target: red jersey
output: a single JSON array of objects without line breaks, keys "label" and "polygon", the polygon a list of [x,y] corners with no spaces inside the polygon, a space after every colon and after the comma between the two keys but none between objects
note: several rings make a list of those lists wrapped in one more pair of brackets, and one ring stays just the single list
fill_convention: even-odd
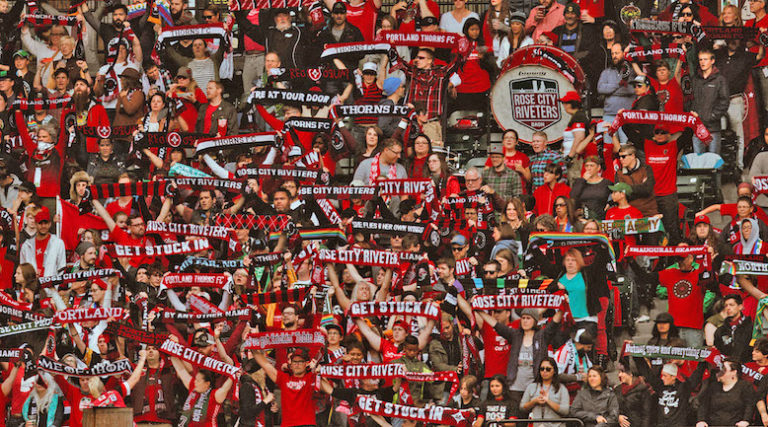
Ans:
[{"label": "red jersey", "polygon": [[365,0],[364,2],[356,6],[354,6],[347,2],[346,4],[347,8],[347,22],[348,22],[358,28],[362,34],[365,41],[370,42],[374,40],[376,22],[378,11],[373,0]]},{"label": "red jersey", "polygon": [[387,339],[380,339],[380,351],[382,355],[382,359],[383,363],[388,363],[392,361],[400,358],[404,356],[404,353],[398,351],[397,347],[394,343]]},{"label": "red jersey", "polygon": [[698,284],[700,270],[696,268],[689,272],[682,272],[676,264],[671,267],[660,272],[659,275],[660,284],[668,290],[669,311],[675,319],[675,326],[682,327],[701,329],[704,323],[703,307],[704,291]]},{"label": "red jersey", "polygon": [[481,330],[482,338],[485,350],[485,378],[490,378],[496,374],[506,375],[507,371],[507,365],[509,361],[510,344],[507,340],[496,333],[495,329],[485,322]]},{"label": "red jersey", "polygon": [[130,216],[131,212],[132,205],[132,201],[125,206],[121,206],[119,201],[115,200],[104,207],[112,218],[118,212],[122,212],[129,216]]},{"label": "red jersey", "polygon": [[[147,239],[146,235],[140,239],[136,239],[134,238],[119,227],[115,227],[110,234],[111,240],[117,244],[136,246],[146,246]],[[152,257],[144,255],[134,256],[130,257],[130,264],[135,267],[144,264],[150,264],[154,263],[155,257]]]},{"label": "red jersey", "polygon": [[276,385],[280,388],[281,394],[281,407],[283,416],[282,421],[282,426],[290,427],[291,426],[315,425],[316,421],[314,411],[306,409],[314,407],[312,399],[316,376],[312,373],[306,373],[303,377],[298,377],[279,371],[277,374]]},{"label": "red jersey", "polygon": [[678,153],[676,140],[670,141],[665,144],[659,144],[651,140],[646,140],[644,145],[646,160],[647,164],[652,168],[655,181],[654,192],[657,197],[669,195],[673,194],[677,192],[676,180],[677,156]]},{"label": "red jersey", "polygon": [[563,183],[556,183],[553,189],[550,186],[545,184],[538,187],[533,194],[535,201],[534,212],[538,215],[548,214],[553,215],[553,205],[556,199],[561,196],[569,197],[570,193],[570,187]]}]

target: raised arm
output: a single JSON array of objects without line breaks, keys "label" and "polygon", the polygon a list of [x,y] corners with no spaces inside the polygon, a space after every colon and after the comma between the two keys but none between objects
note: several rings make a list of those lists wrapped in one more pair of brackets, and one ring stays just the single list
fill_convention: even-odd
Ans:
[{"label": "raised arm", "polygon": [[103,206],[99,200],[93,199],[92,204],[98,215],[102,217],[108,228],[111,233],[116,226],[116,223]]},{"label": "raised arm", "polygon": [[175,370],[176,370],[177,376],[181,381],[184,385],[188,390],[192,379],[191,374],[187,370],[184,365],[183,361],[177,358],[172,356],[170,359]]},{"label": "raised arm", "polygon": [[265,373],[273,382],[277,382],[277,371],[274,365],[271,364],[264,354],[264,353],[259,351],[254,353],[254,358],[259,365],[264,369]]},{"label": "raised arm", "polygon": [[435,323],[434,319],[429,319],[426,323],[425,327],[420,331],[418,336],[419,346],[420,351],[425,348],[429,342],[430,336],[432,333]]},{"label": "raised arm", "polygon": [[223,403],[232,387],[234,382],[232,378],[228,377],[226,381],[222,385],[222,386],[217,389],[214,394],[214,397],[217,403]]},{"label": "raised arm", "polygon": [[328,274],[329,280],[334,289],[334,295],[335,295],[340,307],[346,312],[349,308],[352,301],[346,295],[343,288],[341,288],[338,276],[335,269],[332,265],[326,265],[326,270]]},{"label": "raised arm", "polygon": [[132,390],[142,377],[147,355],[145,350],[139,350],[139,359],[131,375],[126,382],[131,390]]},{"label": "raised arm", "polygon": [[[381,347],[381,337],[374,332],[363,319],[355,318],[355,324],[371,346],[372,349],[376,351],[380,351]],[[420,340],[420,348],[422,348],[421,344]]]}]

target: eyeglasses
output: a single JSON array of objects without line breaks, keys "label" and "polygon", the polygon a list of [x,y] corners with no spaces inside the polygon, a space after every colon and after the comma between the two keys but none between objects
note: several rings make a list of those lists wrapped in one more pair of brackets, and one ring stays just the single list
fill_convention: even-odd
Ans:
[{"label": "eyeglasses", "polygon": [[466,183],[467,182],[471,182],[478,181],[482,178],[478,177],[476,178],[465,178]]},{"label": "eyeglasses", "polygon": [[654,129],[654,134],[657,135],[666,135],[670,133],[666,130],[662,129],[656,129],[655,131]]},{"label": "eyeglasses", "polygon": [[189,79],[189,77],[183,76],[177,76],[176,78],[177,82],[179,80],[185,80]]},{"label": "eyeglasses", "polygon": [[631,156],[631,154],[621,154],[620,153],[619,158],[623,159],[627,157]]},{"label": "eyeglasses", "polygon": [[548,372],[553,371],[553,368],[551,367],[546,366],[542,366],[538,369],[542,372]]},{"label": "eyeglasses", "polygon": [[464,248],[462,247],[452,247],[452,251],[455,252],[460,251]]},{"label": "eyeglasses", "polygon": [[205,20],[209,20],[214,18],[214,16],[212,15],[204,15],[203,18]]},{"label": "eyeglasses", "polygon": [[143,221],[142,223],[130,224],[131,227],[134,227],[145,226],[145,224]]},{"label": "eyeglasses", "polygon": [[498,273],[494,270],[484,270],[484,274],[489,275],[495,274]]},{"label": "eyeglasses", "polygon": [[393,150],[395,149],[389,148],[387,149],[389,150],[394,154],[398,156],[400,156],[402,152],[402,150],[398,151]]},{"label": "eyeglasses", "polygon": [[686,17],[692,17],[693,15],[693,13],[689,12],[684,12],[680,14],[681,16]]}]

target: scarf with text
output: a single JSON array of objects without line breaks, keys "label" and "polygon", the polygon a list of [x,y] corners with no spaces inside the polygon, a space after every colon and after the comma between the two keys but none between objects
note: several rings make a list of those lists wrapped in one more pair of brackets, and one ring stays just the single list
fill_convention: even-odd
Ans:
[{"label": "scarf with text", "polygon": [[711,264],[710,254],[706,246],[646,246],[628,245],[625,251],[626,256],[666,257],[672,256],[677,257],[683,257],[689,255],[693,255],[698,258],[703,258],[703,267],[708,269]]},{"label": "scarf with text", "polygon": [[423,422],[429,424],[465,427],[470,426],[474,416],[472,410],[461,410],[440,406],[420,407],[404,405],[378,400],[376,397],[368,395],[359,395],[356,400],[355,404],[358,409],[367,414],[376,415],[391,418],[405,419]]},{"label": "scarf with text", "polygon": [[207,238],[198,239],[159,245],[136,246],[115,244],[107,245],[108,252],[111,256],[124,257],[129,257],[148,256],[146,257],[161,256],[179,255],[183,254],[204,251],[212,248]]},{"label": "scarf with text", "polygon": [[97,269],[95,270],[86,270],[55,276],[48,276],[40,277],[38,280],[41,287],[45,288],[69,283],[89,280],[93,278],[103,278],[115,275],[122,277],[121,271],[114,269]]},{"label": "scarf with text", "polygon": [[333,107],[330,114],[331,118],[338,118],[376,116],[387,116],[410,117],[414,112],[410,107],[397,105],[383,104],[354,104],[346,105],[340,104]]},{"label": "scarf with text", "polygon": [[196,313],[206,314],[223,313],[223,310],[219,309],[218,307],[202,296],[197,294],[188,294],[187,298],[187,302],[190,308]]},{"label": "scarf with text", "polygon": [[197,177],[176,177],[174,178],[170,178],[166,181],[176,183],[177,186],[183,188],[187,187],[195,189],[206,189],[213,188],[228,191],[226,192],[239,193],[241,190],[243,185],[243,181],[237,180],[231,180],[215,178]]},{"label": "scarf with text", "polygon": [[357,248],[352,248],[347,250],[340,250],[320,249],[318,252],[318,261],[322,262],[372,266],[377,266],[387,268],[395,268],[399,267],[399,257],[397,253],[388,251]]},{"label": "scarf with text", "polygon": [[54,325],[52,317],[45,319],[14,325],[0,326],[0,337],[4,337],[24,333],[42,330],[46,330],[52,327],[58,327],[58,325]]},{"label": "scarf with text", "polygon": [[58,98],[41,98],[37,99],[15,98],[11,105],[13,110],[16,110],[28,113],[36,111],[46,111],[62,109],[68,106],[72,100],[70,96],[66,96]]},{"label": "scarf with text", "polygon": [[302,330],[276,332],[256,333],[249,335],[244,344],[244,349],[257,350],[262,350],[280,348],[305,347],[322,347],[325,343],[325,336],[321,330],[317,329],[300,329]]},{"label": "scarf with text", "polygon": [[183,263],[177,267],[177,271],[185,271],[189,268],[194,267],[198,267],[219,270],[228,270],[240,268],[245,268],[244,264],[242,260],[231,260],[211,259],[199,257],[187,257]]},{"label": "scarf with text", "polygon": [[465,51],[469,45],[469,41],[462,35],[457,33],[443,32],[430,32],[426,31],[410,32],[390,31],[381,31],[380,36],[382,39],[394,46],[429,47],[440,49],[445,49]]},{"label": "scarf with text", "polygon": [[269,79],[277,82],[284,81],[308,80],[313,82],[328,81],[341,81],[343,82],[350,81],[353,75],[350,69],[336,69],[324,67],[318,68],[273,68],[269,70]]},{"label": "scarf with text", "polygon": [[193,323],[214,322],[224,320],[246,320],[250,318],[251,314],[251,310],[247,308],[243,309],[236,309],[225,311],[216,311],[208,313],[192,313],[169,310],[164,310],[162,316],[163,322],[171,323],[174,322]]},{"label": "scarf with text", "polygon": [[464,258],[462,259],[456,260],[455,267],[455,274],[458,276],[463,276],[471,273],[474,271],[470,262],[468,258]]},{"label": "scarf with text", "polygon": [[391,301],[385,302],[354,302],[350,305],[348,313],[350,317],[389,316],[411,316],[424,317],[434,320],[439,321],[440,317],[440,310],[437,305],[430,303],[418,301]]},{"label": "scarf with text", "polygon": [[625,341],[622,351],[622,356],[628,356],[655,359],[677,359],[695,361],[701,362],[709,360],[713,354],[712,350],[708,348],[692,347],[661,346],[657,345],[641,345],[630,343]]},{"label": "scarf with text", "polygon": [[291,217],[285,214],[269,215],[233,214],[217,214],[214,219],[214,223],[218,226],[234,229],[255,229],[273,231],[286,231],[291,232],[296,229]]},{"label": "scarf with text", "polygon": [[453,371],[427,372],[410,372],[406,370],[405,365],[392,363],[386,364],[381,364],[374,363],[370,364],[345,364],[319,365],[316,371],[316,375],[329,379],[347,380],[358,379],[380,379],[403,378],[409,381],[420,382],[448,381],[452,383],[451,386],[450,396],[452,397],[459,386],[459,381],[457,373]]},{"label": "scarf with text", "polygon": [[[305,227],[296,230],[299,237],[303,240],[319,240],[328,242],[332,239],[337,239],[342,242],[347,242],[347,237],[343,231],[336,227],[320,227],[314,228]],[[270,241],[279,239],[281,232],[272,232],[269,236]]]},{"label": "scarf with text", "polygon": [[299,288],[280,290],[265,293],[249,294],[242,295],[242,299],[246,304],[262,306],[268,304],[287,304],[295,302],[303,301],[310,291],[310,287],[303,287]]},{"label": "scarf with text", "polygon": [[756,193],[759,194],[764,194],[768,193],[768,176],[756,176],[752,178],[752,182]]},{"label": "scarf with text", "polygon": [[639,219],[609,220],[601,220],[601,231],[610,236],[613,240],[621,239],[626,235],[646,234],[651,233],[665,231],[660,218],[641,218]]},{"label": "scarf with text", "polygon": [[316,181],[321,173],[317,170],[295,167],[291,168],[279,167],[243,168],[238,169],[235,174],[238,178],[247,177],[266,177],[288,179],[296,179],[310,181]]},{"label": "scarf with text", "polygon": [[210,357],[204,355],[191,348],[186,347],[169,339],[164,342],[158,350],[163,353],[187,362],[195,366],[215,372],[236,379],[240,368]]},{"label": "scarf with text", "polygon": [[143,141],[143,146],[150,148],[180,147],[185,148],[193,148],[198,140],[205,138],[210,138],[210,134],[198,133],[173,132],[141,132],[137,135],[137,139]]},{"label": "scarf with text", "polygon": [[279,252],[270,253],[253,255],[249,256],[251,264],[255,266],[267,266],[274,265],[282,261],[283,257],[283,254]]},{"label": "scarf with text", "polygon": [[676,34],[689,35],[700,42],[705,36],[704,32],[700,26],[690,22],[667,21],[663,21],[647,19],[636,19],[631,21],[630,32],[647,33]]},{"label": "scarf with text", "polygon": [[249,104],[278,103],[290,103],[303,104],[315,106],[324,107],[330,103],[332,96],[321,92],[308,91],[304,92],[281,89],[255,89],[250,94],[247,101]]},{"label": "scarf with text", "polygon": [[481,295],[475,296],[471,303],[473,309],[486,310],[529,308],[560,309],[563,308],[566,301],[566,296],[564,292],[550,293],[544,290],[536,289],[512,289],[505,289],[498,294],[492,295]]},{"label": "scarf with text", "polygon": [[685,51],[680,44],[672,43],[667,45],[655,44],[646,47],[640,46],[630,47],[628,51],[625,54],[625,60],[638,63],[651,63],[661,59],[673,58],[676,59],[684,60],[685,56]]},{"label": "scarf with text", "polygon": [[383,196],[424,196],[426,202],[431,203],[434,199],[435,193],[434,182],[430,179],[389,179],[382,181],[378,181],[374,184],[379,188],[379,194]]},{"label": "scarf with text", "polygon": [[222,289],[227,286],[230,281],[230,276],[223,274],[186,273],[171,273],[164,276],[161,280],[161,286],[164,286],[170,289],[193,287],[201,287]]},{"label": "scarf with text", "polygon": [[[221,44],[227,44],[227,31],[222,23],[212,23],[214,24],[192,25],[184,26],[164,27],[162,32],[157,36],[157,44],[161,45],[167,42],[182,40],[207,39],[219,39]],[[220,49],[225,47],[222,45]]]},{"label": "scarf with text", "polygon": [[390,221],[382,219],[356,219],[351,222],[352,229],[356,232],[363,232],[383,234],[416,234],[424,237],[428,236],[429,232],[438,232],[425,223],[421,223],[394,221]]},{"label": "scarf with text", "polygon": [[546,290],[554,280],[550,279],[525,279],[518,276],[514,278],[483,279],[479,278],[465,278],[457,279],[465,289],[511,289],[515,288],[522,289],[527,289]]},{"label": "scarf with text", "polygon": [[171,233],[177,235],[205,237],[217,239],[226,239],[233,238],[233,234],[229,228],[218,226],[199,225],[183,223],[168,223],[156,221],[149,221],[146,225],[146,233]]},{"label": "scarf with text", "polygon": [[327,59],[334,58],[351,54],[368,54],[372,55],[379,54],[386,54],[390,51],[391,47],[390,43],[382,42],[369,43],[365,42],[355,42],[351,43],[336,43],[326,45],[321,55],[321,59]]},{"label": "scarf with text", "polygon": [[765,46],[768,39],[760,35],[760,29],[757,27],[733,26],[703,26],[702,29],[704,32],[707,39],[714,40],[720,39],[725,40],[733,40],[758,41]]},{"label": "scarf with text", "polygon": [[121,138],[133,136],[133,132],[137,130],[136,124],[131,126],[79,126],[75,129],[80,132],[84,137],[105,139],[112,138]]},{"label": "scarf with text", "polygon": [[242,149],[260,146],[276,146],[276,132],[265,132],[261,133],[256,133],[201,139],[197,142],[195,156],[209,151],[227,149]]},{"label": "scarf with text", "polygon": [[68,365],[56,361],[46,356],[40,356],[37,361],[37,368],[50,373],[78,377],[103,377],[120,375],[132,371],[133,369],[128,359],[122,359],[112,362],[103,361],[89,368],[74,368]]},{"label": "scarf with text", "polygon": [[110,308],[71,308],[56,312],[53,317],[54,321],[60,324],[85,322],[106,320],[110,318],[120,319],[126,316],[128,313],[121,308],[115,307]]},{"label": "scarf with text", "polygon": [[293,129],[304,132],[330,132],[333,123],[329,119],[309,117],[292,117],[285,121],[285,129]]},{"label": "scarf with text", "polygon": [[678,126],[691,128],[694,132],[696,137],[704,142],[708,143],[712,140],[712,136],[700,118],[689,113],[668,113],[652,111],[624,110],[616,116],[608,131],[611,135],[617,132],[619,128],[629,123],[660,125],[668,127],[678,127]]},{"label": "scarf with text", "polygon": [[112,322],[109,325],[106,331],[107,333],[125,338],[130,341],[144,344],[156,347],[160,347],[164,341],[168,339],[168,334],[151,332],[144,330],[133,328],[124,324],[120,324]]},{"label": "scarf with text", "polygon": [[18,360],[22,357],[24,350],[20,348],[15,348],[11,349],[0,349],[0,361],[12,362]]},{"label": "scarf with text", "polygon": [[315,201],[320,210],[328,221],[332,224],[339,225],[343,221],[338,212],[334,206],[326,199],[319,199]]},{"label": "scarf with text", "polygon": [[305,187],[300,187],[298,194],[302,196],[311,196],[317,199],[323,199],[330,198],[340,200],[356,199],[369,200],[376,196],[376,186],[325,186],[315,185],[317,186]]},{"label": "scarf with text", "polygon": [[533,48],[530,53],[533,58],[537,58],[540,62],[542,64],[550,63],[572,83],[576,83],[579,78],[583,78],[584,72],[578,72],[566,61],[559,56],[544,48]]},{"label": "scarf with text", "polygon": [[0,292],[0,315],[6,316],[12,320],[18,322],[27,322],[45,319],[46,317],[40,314],[37,314],[32,311],[32,305],[23,303],[15,300],[11,296],[4,292]]},{"label": "scarf with text", "polygon": [[734,260],[730,261],[724,261],[721,266],[720,274],[743,275],[754,275],[763,276],[768,275],[768,263],[745,260]]}]

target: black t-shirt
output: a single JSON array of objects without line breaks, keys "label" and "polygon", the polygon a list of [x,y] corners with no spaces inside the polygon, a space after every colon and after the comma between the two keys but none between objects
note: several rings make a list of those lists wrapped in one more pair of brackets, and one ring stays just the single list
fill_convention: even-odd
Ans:
[{"label": "black t-shirt", "polygon": [[514,402],[507,400],[487,400],[481,404],[479,415],[483,417],[486,425],[491,421],[495,421],[513,418],[516,412],[516,408]]}]

